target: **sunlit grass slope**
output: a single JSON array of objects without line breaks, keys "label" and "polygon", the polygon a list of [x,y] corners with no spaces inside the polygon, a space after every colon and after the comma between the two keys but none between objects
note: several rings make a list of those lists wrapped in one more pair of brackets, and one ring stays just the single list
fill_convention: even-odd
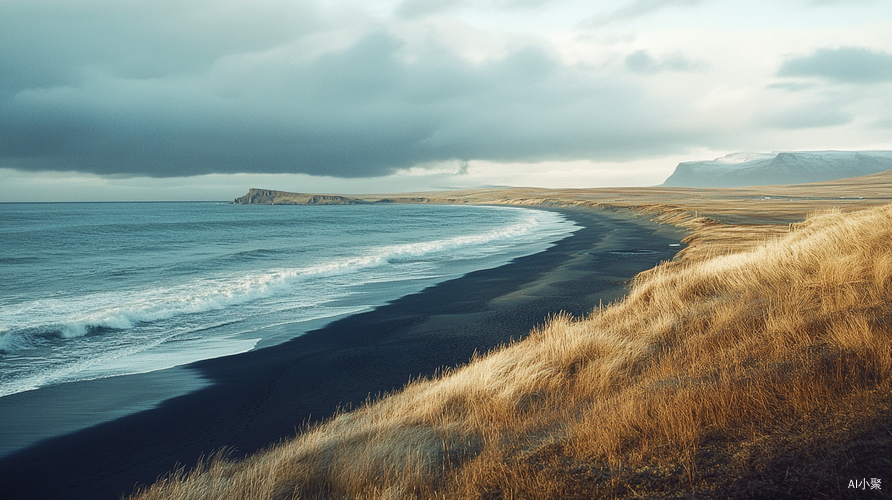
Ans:
[{"label": "sunlit grass slope", "polygon": [[626,298],[584,318],[554,317],[528,337],[436,378],[412,383],[402,391],[306,431],[296,438],[243,461],[211,460],[194,472],[173,474],[136,495],[141,499],[432,498],[561,498],[707,496],[738,497],[835,497],[845,493],[850,478],[888,478],[892,467],[892,244],[892,209],[892,205],[851,213],[829,212],[814,216],[784,235],[742,251],[713,256],[700,252],[640,274]]}]

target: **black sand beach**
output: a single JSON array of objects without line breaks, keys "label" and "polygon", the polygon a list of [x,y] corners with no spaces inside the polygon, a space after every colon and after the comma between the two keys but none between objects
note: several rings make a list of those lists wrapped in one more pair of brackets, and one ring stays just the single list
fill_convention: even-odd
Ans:
[{"label": "black sand beach", "polygon": [[[51,438],[0,459],[0,499],[116,499],[178,466],[192,466],[201,455],[226,447],[234,457],[244,456],[292,435],[303,422],[325,419],[342,407],[361,404],[369,396],[399,389],[411,378],[433,375],[439,368],[464,364],[476,352],[485,352],[498,345],[522,337],[551,314],[566,311],[579,316],[624,295],[628,281],[639,272],[671,258],[680,249],[672,246],[684,235],[678,230],[623,213],[594,210],[559,210],[583,228],[546,251],[518,259],[501,267],[475,272],[394,301],[374,310],[344,318],[282,344],[242,354],[199,362],[189,366],[212,383],[207,387],[163,402],[160,406],[66,435]],[[138,375],[61,386],[69,401],[97,397],[97,391],[127,391],[149,379]],[[29,408],[10,408],[14,411],[29,412]]]}]

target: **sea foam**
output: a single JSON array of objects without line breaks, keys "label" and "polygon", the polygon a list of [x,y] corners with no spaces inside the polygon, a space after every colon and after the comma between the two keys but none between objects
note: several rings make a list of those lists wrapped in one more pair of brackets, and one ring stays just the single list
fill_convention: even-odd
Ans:
[{"label": "sea foam", "polygon": [[272,269],[261,272],[229,274],[191,280],[187,283],[138,289],[119,290],[65,298],[43,298],[39,300],[7,306],[4,312],[6,327],[15,329],[0,333],[0,348],[10,351],[23,344],[20,340],[35,336],[48,337],[71,338],[117,330],[128,330],[139,324],[156,322],[178,316],[218,310],[289,292],[302,283],[311,280],[353,273],[411,258],[435,257],[439,253],[452,252],[463,247],[485,245],[496,241],[514,238],[534,231],[541,223],[532,216],[522,222],[480,234],[455,236],[451,238],[372,248],[355,257],[327,260],[309,267]]}]

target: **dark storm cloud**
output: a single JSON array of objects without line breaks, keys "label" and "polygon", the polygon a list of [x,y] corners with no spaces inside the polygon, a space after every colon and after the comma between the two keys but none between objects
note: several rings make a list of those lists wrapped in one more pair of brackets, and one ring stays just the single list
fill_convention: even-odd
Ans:
[{"label": "dark storm cloud", "polygon": [[373,29],[343,48],[311,52],[312,42],[334,32],[311,5],[291,2],[257,4],[242,2],[116,2],[60,3],[29,1],[3,3],[0,96],[0,166],[29,170],[73,170],[96,173],[165,176],[242,172],[293,173],[355,177],[382,175],[413,165],[448,160],[534,161],[588,158],[617,159],[660,152],[689,141],[699,133],[670,124],[671,112],[664,112],[629,85],[608,83],[562,63],[545,50],[532,45],[517,49],[498,59],[472,64],[445,47],[429,46],[406,57],[403,42],[382,28]]},{"label": "dark storm cloud", "polygon": [[817,50],[811,55],[793,58],[783,64],[777,74],[786,77],[817,77],[840,82],[855,83],[874,83],[886,81],[892,81],[892,54],[858,47],[843,47],[834,49],[826,48]]},{"label": "dark storm cloud", "polygon": [[197,0],[186,2],[175,0],[142,0],[126,1],[104,0],[4,0],[0,6],[0,44],[0,72],[3,76],[3,90],[23,88],[77,83],[90,68],[99,68],[126,78],[148,78],[180,73],[202,71],[218,58],[227,54],[271,47],[318,28],[319,21],[311,3],[280,0],[264,2]]}]

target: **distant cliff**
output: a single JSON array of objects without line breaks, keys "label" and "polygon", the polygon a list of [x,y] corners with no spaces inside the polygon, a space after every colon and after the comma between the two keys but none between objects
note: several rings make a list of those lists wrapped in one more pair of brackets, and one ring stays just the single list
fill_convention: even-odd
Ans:
[{"label": "distant cliff", "polygon": [[236,198],[232,203],[237,204],[291,205],[346,205],[369,204],[398,203],[424,203],[430,201],[426,198],[420,197],[390,198],[358,198],[334,195],[297,193],[251,188],[246,195]]},{"label": "distant cliff", "polygon": [[837,151],[818,151],[814,152],[740,153],[731,154],[711,161],[697,161],[680,163],[674,172],[662,185],[669,187],[734,187],[800,184],[826,181],[872,174],[892,169],[892,151],[867,151],[859,152]]}]

